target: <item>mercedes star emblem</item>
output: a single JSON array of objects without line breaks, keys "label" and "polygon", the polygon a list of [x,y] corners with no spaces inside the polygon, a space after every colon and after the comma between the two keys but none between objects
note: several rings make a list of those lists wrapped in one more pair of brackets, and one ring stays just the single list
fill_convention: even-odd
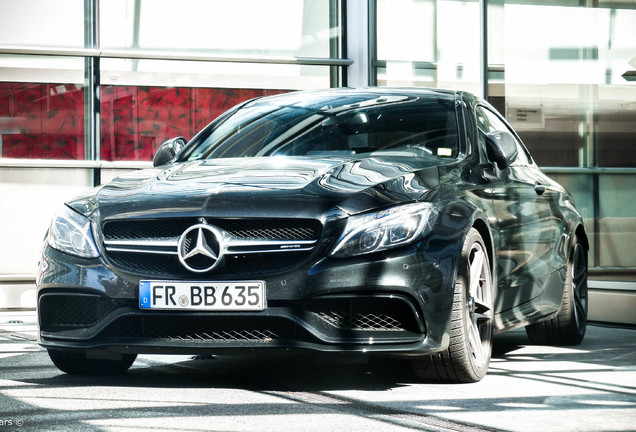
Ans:
[{"label": "mercedes star emblem", "polygon": [[192,272],[201,273],[207,272],[213,269],[222,260],[222,249],[223,233],[218,229],[212,226],[204,224],[197,224],[189,228],[181,235],[178,245],[178,257],[183,266]]}]

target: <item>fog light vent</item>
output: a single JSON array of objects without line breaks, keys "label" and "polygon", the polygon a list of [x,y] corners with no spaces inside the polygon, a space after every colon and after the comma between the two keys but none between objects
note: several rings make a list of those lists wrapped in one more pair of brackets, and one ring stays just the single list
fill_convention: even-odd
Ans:
[{"label": "fog light vent", "polygon": [[339,329],[358,331],[404,331],[419,333],[424,331],[422,323],[410,301],[406,298],[401,296],[379,294],[381,295],[349,296],[327,296],[314,299],[307,305],[307,309],[319,318],[330,325]]}]

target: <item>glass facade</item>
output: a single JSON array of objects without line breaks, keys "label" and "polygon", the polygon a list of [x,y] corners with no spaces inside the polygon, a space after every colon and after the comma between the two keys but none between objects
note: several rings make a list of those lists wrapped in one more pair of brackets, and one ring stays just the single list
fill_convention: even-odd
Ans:
[{"label": "glass facade", "polygon": [[36,46],[71,48],[84,48],[84,0],[58,0],[54,2],[39,0],[0,0],[0,44],[22,46],[26,48]]},{"label": "glass facade", "polygon": [[233,105],[253,97],[285,91],[341,85],[343,67],[333,64],[342,57],[340,2],[335,0],[276,0],[269,2],[254,0],[219,1],[199,0],[167,1],[117,0],[67,0],[56,2],[41,0],[0,0],[0,158],[56,160],[149,161],[163,140],[179,135],[189,138],[202,126]]},{"label": "glass facade", "polygon": [[[333,87],[367,80],[381,86],[421,86],[467,90],[480,95],[487,89],[487,98],[512,124],[540,166],[572,191],[585,218],[592,245],[590,260],[593,278],[636,281],[636,256],[631,252],[636,241],[636,146],[636,16],[634,1],[604,0],[366,0],[370,17],[347,16],[359,3],[343,0],[85,0],[0,0],[0,209],[10,219],[0,227],[0,237],[11,239],[15,234],[9,227],[22,222],[20,210],[35,201],[55,202],[111,175],[91,176],[98,165],[104,173],[132,167],[148,166],[159,144],[175,135],[188,138],[230,106],[253,97],[300,89]],[[17,253],[0,248],[0,274],[29,273],[24,262],[36,260],[37,250]],[[358,54],[346,42],[355,39],[368,44],[369,59],[347,58]],[[350,63],[370,65],[363,80],[348,76]],[[49,214],[32,223],[44,232]],[[369,24],[361,30],[350,24],[359,20]],[[76,170],[81,180],[74,185]],[[64,178],[51,174],[64,171]]]},{"label": "glass facade", "polygon": [[484,2],[475,0],[375,0],[377,29],[376,74],[378,85],[408,85],[463,89],[480,94],[480,68],[488,67],[487,98],[516,129],[538,164],[572,192],[585,218],[592,245],[590,260],[593,277],[634,281],[636,257],[631,251],[636,240],[636,204],[633,199],[636,181],[636,82],[624,78],[625,72],[636,69],[636,6],[631,2],[594,0],[586,1],[559,0],[555,1],[491,0],[485,2],[487,14],[484,27],[480,25]]},{"label": "glass facade", "polygon": [[134,0],[107,0],[100,3],[100,42],[103,49],[111,49],[180,52],[186,50],[192,52],[201,52],[239,56],[259,56],[320,57],[324,58],[337,57],[332,51],[333,39],[338,37],[337,20],[337,3],[329,0],[230,0],[154,0],[150,1]]},{"label": "glass facade", "polygon": [[389,86],[419,86],[461,89],[479,94],[480,85],[480,4],[476,1],[399,0],[377,0],[377,84]]}]

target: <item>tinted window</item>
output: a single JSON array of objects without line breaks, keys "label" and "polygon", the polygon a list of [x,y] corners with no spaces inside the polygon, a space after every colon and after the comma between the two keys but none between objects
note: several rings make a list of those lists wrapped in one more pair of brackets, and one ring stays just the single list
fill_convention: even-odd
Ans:
[{"label": "tinted window", "polygon": [[392,95],[388,96],[364,95],[355,97],[337,98],[304,101],[288,95],[251,102],[235,112],[222,123],[206,130],[195,139],[197,143],[188,160],[211,158],[276,156],[280,155],[299,156],[318,156],[392,153],[398,155],[452,158],[459,154],[457,124],[454,104],[451,100]]}]

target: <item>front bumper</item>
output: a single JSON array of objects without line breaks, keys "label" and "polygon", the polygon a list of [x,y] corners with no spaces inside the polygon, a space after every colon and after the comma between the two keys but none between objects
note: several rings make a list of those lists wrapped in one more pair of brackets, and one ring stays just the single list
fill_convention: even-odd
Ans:
[{"label": "front bumper", "polygon": [[267,307],[261,312],[156,311],[139,309],[138,285],[140,277],[111,270],[101,259],[89,260],[71,257],[45,246],[38,289],[38,310],[40,326],[40,344],[47,349],[107,350],[126,353],[151,354],[155,353],[194,354],[230,353],[248,350],[308,350],[328,352],[367,352],[409,356],[435,352],[447,348],[453,286],[454,266],[450,257],[440,260],[429,243],[424,253],[421,244],[370,257],[341,260],[324,259],[308,267],[274,277],[264,278],[267,288]]}]

